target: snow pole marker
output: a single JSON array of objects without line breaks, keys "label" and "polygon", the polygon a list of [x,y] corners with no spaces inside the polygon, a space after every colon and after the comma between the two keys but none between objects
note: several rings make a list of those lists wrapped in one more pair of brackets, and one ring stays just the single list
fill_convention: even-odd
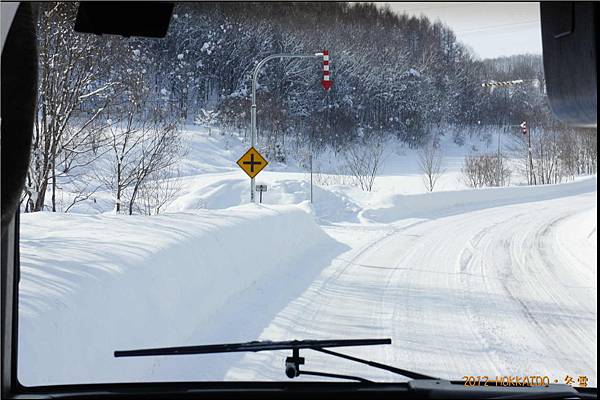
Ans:
[{"label": "snow pole marker", "polygon": [[524,83],[524,80],[520,79],[516,80],[508,81],[502,81],[498,82],[494,81],[489,82],[485,82],[480,85],[483,87],[496,87],[500,86],[501,87],[515,85]]},{"label": "snow pole marker", "polygon": [[331,87],[332,83],[331,79],[329,54],[328,50],[323,50],[322,54],[323,60],[323,78],[321,82],[322,85],[325,90],[325,91],[329,91]]}]

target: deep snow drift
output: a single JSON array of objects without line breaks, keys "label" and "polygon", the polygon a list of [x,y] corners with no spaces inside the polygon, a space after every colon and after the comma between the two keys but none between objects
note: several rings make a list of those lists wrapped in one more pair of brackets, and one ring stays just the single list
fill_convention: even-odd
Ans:
[{"label": "deep snow drift", "polygon": [[[249,179],[235,163],[248,147],[248,138],[235,133],[226,133],[213,128],[210,135],[207,129],[196,126],[185,126],[183,132],[186,154],[179,164],[181,178],[177,179],[178,190],[173,200],[166,205],[164,211],[174,212],[199,209],[219,209],[249,203]],[[418,194],[426,192],[421,171],[418,166],[418,151],[394,140],[390,140],[383,155],[383,165],[375,181],[373,192],[367,193],[349,184],[351,180],[344,166],[346,162],[343,156],[330,150],[324,150],[315,156],[313,172],[313,194],[315,214],[321,222],[357,222],[356,214],[361,209],[388,205],[391,197],[401,194]],[[290,150],[287,164],[278,163],[272,160],[265,170],[258,175],[256,183],[267,184],[268,188],[263,200],[264,204],[297,204],[310,199],[310,173],[306,167],[300,167],[299,155]],[[461,174],[461,168],[465,155],[496,152],[498,136],[489,133],[482,138],[474,137],[461,146],[454,143],[450,133],[440,138],[443,157],[443,172],[435,188],[435,192],[468,189]],[[87,200],[73,206],[70,211],[78,213],[95,213],[112,212],[114,208],[114,199],[111,193],[100,190]],[[60,185],[57,198],[67,203],[75,196],[68,191],[70,187],[68,181]],[[524,183],[515,165],[511,181],[516,186]],[[506,153],[510,152],[511,139],[505,138],[500,139]],[[513,165],[517,160],[510,160]]]},{"label": "deep snow drift", "polygon": [[324,233],[307,213],[295,207],[246,205],[219,212],[200,211],[151,217],[97,216],[44,213],[23,215],[21,236],[22,276],[20,284],[19,379],[24,385],[147,379],[156,367],[155,359],[113,359],[113,350],[151,346],[190,344],[209,341],[252,340],[279,309],[301,293],[324,266],[345,247]]},{"label": "deep snow drift", "polygon": [[[460,148],[444,137],[445,172],[435,193],[424,193],[415,150],[391,145],[373,193],[362,192],[335,175],[338,161],[321,156],[311,205],[309,176],[305,169],[273,162],[256,180],[269,186],[262,205],[249,205],[249,181],[234,163],[247,146],[241,137],[192,129],[186,132],[189,150],[182,166],[181,188],[161,216],[113,215],[110,194],[99,192],[93,201],[78,204],[70,214],[35,213],[22,215],[19,347],[19,380],[26,385],[129,381],[285,379],[283,364],[286,352],[113,359],[113,350],[244,341],[325,338],[392,337],[393,346],[348,350],[351,354],[442,377],[458,379],[467,374],[541,374],[562,379],[565,374],[589,376],[591,385],[596,385],[597,337],[596,276],[596,177],[590,177],[563,184],[532,187],[524,186],[470,190],[460,179],[460,166],[465,153],[493,150],[496,145],[475,140]],[[400,380],[404,378],[307,351],[307,369],[358,375],[377,380]]]}]

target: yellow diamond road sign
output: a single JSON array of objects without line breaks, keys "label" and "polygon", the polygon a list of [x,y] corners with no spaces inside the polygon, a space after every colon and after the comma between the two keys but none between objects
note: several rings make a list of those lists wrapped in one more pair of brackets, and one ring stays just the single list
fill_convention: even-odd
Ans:
[{"label": "yellow diamond road sign", "polygon": [[250,178],[254,178],[261,170],[265,168],[268,163],[262,156],[254,147],[250,147],[246,153],[236,162],[246,173]]}]

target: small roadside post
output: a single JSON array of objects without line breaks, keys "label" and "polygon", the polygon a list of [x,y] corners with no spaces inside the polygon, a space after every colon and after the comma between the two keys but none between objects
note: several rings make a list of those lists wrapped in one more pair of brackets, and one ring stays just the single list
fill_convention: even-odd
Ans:
[{"label": "small roadside post", "polygon": [[259,192],[259,203],[262,203],[263,192],[266,192],[267,190],[267,185],[263,184],[258,184],[260,185],[256,185],[256,191]]}]

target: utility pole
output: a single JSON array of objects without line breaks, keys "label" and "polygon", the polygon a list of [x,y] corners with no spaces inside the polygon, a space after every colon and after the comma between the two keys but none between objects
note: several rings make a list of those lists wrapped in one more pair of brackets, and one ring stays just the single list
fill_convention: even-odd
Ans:
[{"label": "utility pole", "polygon": [[[498,130],[498,139],[497,162],[497,187],[501,187],[502,175],[502,164],[501,141],[501,135],[504,128]],[[505,116],[506,120],[504,125],[506,126],[510,124],[510,111],[508,91],[505,91],[505,105],[508,111],[508,115]],[[516,82],[522,82],[521,80]]]},{"label": "utility pole", "polygon": [[313,157],[312,152],[309,157],[310,159],[310,202],[312,205],[313,201]]},{"label": "utility pole", "polygon": [[528,171],[529,169],[528,178],[528,185],[536,184],[536,181],[533,168],[532,156],[531,139],[530,132],[526,121],[523,121],[520,125],[523,135],[526,135],[528,140]]},{"label": "utility pole", "polygon": [[[254,71],[252,83],[252,94],[251,117],[251,146],[254,147],[256,142],[256,129],[257,131],[256,122],[256,89],[259,73],[262,66],[272,59],[283,58],[312,58],[321,57],[325,54],[322,51],[321,53],[305,54],[295,54],[287,53],[275,54],[268,56],[259,62],[255,68]],[[251,178],[251,202],[255,203],[255,178]]]},{"label": "utility pole", "polygon": [[501,173],[502,168],[501,153],[501,131],[499,128],[498,133],[498,148],[497,153],[498,151],[497,157],[498,161],[497,162],[497,186],[500,187],[501,185],[501,179],[502,171]]},{"label": "utility pole", "polygon": [[537,184],[533,165],[532,157],[531,136],[529,131],[527,132],[528,142],[528,148],[529,162],[530,174],[532,182],[535,186]]},{"label": "utility pole", "polygon": [[309,154],[310,176],[310,202],[312,205],[313,201],[313,153],[314,127],[311,127],[309,141]]}]

